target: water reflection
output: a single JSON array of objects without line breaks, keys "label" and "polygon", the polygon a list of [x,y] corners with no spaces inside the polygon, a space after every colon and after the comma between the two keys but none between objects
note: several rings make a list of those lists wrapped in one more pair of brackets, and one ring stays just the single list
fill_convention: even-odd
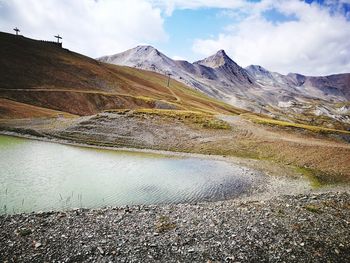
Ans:
[{"label": "water reflection", "polygon": [[131,153],[69,146],[45,142],[22,139],[6,136],[0,136],[0,209],[1,213],[25,212],[66,209],[80,207],[94,208],[108,205],[113,206],[132,204],[149,204],[190,202],[206,200],[215,200],[233,197],[246,193],[256,184],[264,178],[260,175],[252,175],[242,168],[223,161],[207,160],[195,158],[183,158],[141,153]]}]

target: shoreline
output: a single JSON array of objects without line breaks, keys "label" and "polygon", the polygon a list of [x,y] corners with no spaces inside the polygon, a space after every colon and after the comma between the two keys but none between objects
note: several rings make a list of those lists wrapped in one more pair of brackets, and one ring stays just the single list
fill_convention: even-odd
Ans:
[{"label": "shoreline", "polygon": [[[262,172],[267,175],[274,175],[265,166],[260,169],[253,164],[256,163],[265,163],[268,161],[249,158],[233,156],[210,154],[171,151],[142,148],[137,148],[127,147],[91,145],[89,144],[76,142],[62,139],[52,138],[45,136],[40,137],[27,134],[3,130],[0,130],[0,135],[9,136],[25,139],[29,139],[34,140],[51,143],[56,143],[70,146],[101,150],[108,150],[120,152],[135,153],[148,154],[152,154],[170,157],[192,158],[196,158],[210,160],[215,160],[228,162],[235,165],[239,165],[244,166],[249,169],[254,169],[254,170]],[[275,163],[268,163],[274,165],[279,165],[281,164]],[[301,175],[300,173],[294,173],[294,175],[298,174]]]},{"label": "shoreline", "polygon": [[[259,187],[255,188],[250,192],[237,197],[232,197],[221,200],[202,200],[195,203],[210,203],[230,201],[259,201],[266,200],[285,195],[292,195],[329,192],[338,191],[349,191],[349,186],[345,184],[343,185],[330,185],[319,188],[313,188],[309,180],[300,174],[297,177],[297,173],[288,175],[286,170],[282,170],[287,174],[276,174],[283,172],[280,170],[271,172],[268,168],[272,168],[271,167],[278,164],[268,164],[268,167],[260,167],[262,162],[258,160],[241,158],[237,157],[229,156],[210,155],[191,153],[165,151],[159,150],[116,147],[112,147],[89,145],[45,137],[37,137],[32,135],[5,131],[0,131],[0,135],[9,136],[46,142],[78,147],[107,150],[130,153],[154,154],[169,157],[192,158],[196,158],[210,160],[215,160],[227,162],[235,166],[243,167],[252,172],[258,173],[262,173],[265,178],[264,184]],[[58,209],[50,212],[61,211],[67,211],[74,210],[74,208],[69,208],[66,210],[62,210]],[[154,205],[158,206],[165,206],[170,204],[168,203],[163,203]],[[182,202],[180,203],[172,203],[175,204],[193,204],[190,202]],[[83,208],[86,209],[104,209],[108,207],[101,207],[99,208]],[[27,213],[33,213],[42,212],[41,210],[36,212],[24,212]],[[278,169],[285,169],[285,166],[282,166]],[[18,215],[23,213],[14,213]]]},{"label": "shoreline", "polygon": [[292,178],[287,174],[287,167],[269,163],[266,167],[260,167],[265,162],[228,156],[198,154],[152,150],[94,146],[56,140],[45,137],[41,138],[29,135],[0,131],[1,135],[16,137],[66,145],[89,148],[193,158],[201,158],[225,161],[252,169],[257,165],[265,171],[265,176],[270,179],[269,189],[261,194],[215,201],[208,200],[190,203],[111,206],[96,208],[81,208],[53,211],[0,215],[0,262],[169,262],[326,262],[343,262],[350,259],[350,190],[348,185],[322,187],[318,189],[306,188],[295,190],[295,186],[304,186],[311,183],[304,178]]},{"label": "shoreline", "polygon": [[131,262],[156,262],[276,262],[344,262],[350,259],[350,194],[343,192],[333,192],[331,193],[313,193],[290,196],[286,195],[262,201],[243,201],[231,200],[191,204],[131,206],[99,209],[80,209],[61,212],[49,212],[0,216],[0,261],[5,262]]},{"label": "shoreline", "polygon": [[[205,159],[223,160],[234,159],[249,159],[247,158],[242,158],[231,156],[226,156],[210,154],[206,154],[185,152],[179,152],[163,150],[159,150],[143,148],[122,147],[114,146],[116,147],[110,146],[104,146],[81,143],[71,141],[62,139],[51,138],[46,136],[41,137],[28,134],[21,133],[3,130],[0,130],[0,135],[16,137],[25,139],[29,139],[46,142],[52,143],[56,143],[66,145],[86,148],[99,149],[109,150],[123,152],[128,152],[145,153],[170,156],[179,157],[189,157]],[[248,160],[254,160],[253,158]]]},{"label": "shoreline", "polygon": [[[42,135],[42,137],[36,136],[29,134],[22,133],[4,130],[0,130],[0,135],[9,136],[25,139],[29,139],[39,141],[51,143],[56,143],[64,145],[78,147],[101,150],[108,150],[122,152],[138,153],[149,154],[161,155],[171,157],[195,158],[211,160],[216,160],[229,162],[238,165],[244,165],[248,168],[254,169],[267,172],[264,168],[260,170],[255,167],[254,168],[250,167],[251,163],[261,163],[268,162],[268,160],[250,158],[246,157],[241,157],[230,155],[224,155],[210,154],[176,151],[161,150],[145,148],[122,147],[118,146],[103,146],[99,145],[76,142],[68,140],[55,138]],[[285,167],[288,166],[274,162],[273,163],[269,162],[272,165],[280,165]],[[298,167],[293,165],[290,167]],[[271,175],[269,171],[267,175]],[[300,173],[294,173],[300,175]]]}]

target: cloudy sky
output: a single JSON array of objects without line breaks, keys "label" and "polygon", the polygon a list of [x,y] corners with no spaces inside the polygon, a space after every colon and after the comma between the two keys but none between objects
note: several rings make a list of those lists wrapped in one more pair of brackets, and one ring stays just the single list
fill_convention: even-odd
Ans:
[{"label": "cloudy sky", "polygon": [[62,34],[64,46],[72,50],[94,57],[117,53],[141,44],[150,44],[172,58],[194,61],[210,55],[223,48],[230,57],[243,67],[252,64],[259,64],[271,70],[283,73],[294,72],[310,75],[322,75],[335,73],[350,72],[350,0],[260,0],[74,0],[0,0],[0,31],[11,32],[16,25],[24,36],[40,39],[54,40],[53,35]]}]

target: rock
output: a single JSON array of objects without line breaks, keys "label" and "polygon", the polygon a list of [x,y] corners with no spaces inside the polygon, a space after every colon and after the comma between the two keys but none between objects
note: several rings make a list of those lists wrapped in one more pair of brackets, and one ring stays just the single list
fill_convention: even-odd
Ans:
[{"label": "rock", "polygon": [[31,234],[32,234],[32,230],[27,228],[22,228],[16,231],[16,233],[17,233],[21,236],[23,236],[21,237],[27,236]]},{"label": "rock", "polygon": [[100,254],[103,255],[104,255],[104,251],[99,245],[97,248]]},{"label": "rock", "polygon": [[[162,262],[208,262],[206,261],[241,262],[320,262],[325,258],[331,262],[350,262],[350,255],[348,251],[350,232],[344,219],[350,218],[350,209],[346,209],[350,201],[350,193],[340,193],[331,197],[327,194],[321,194],[311,201],[315,205],[324,205],[326,201],[338,208],[327,207],[324,216],[313,216],[301,208],[310,200],[299,201],[303,195],[281,197],[265,200],[264,204],[255,201],[237,201],[209,202],[198,204],[179,204],[150,206],[150,212],[130,207],[131,212],[116,224],[112,223],[124,213],[124,208],[98,210],[100,209],[89,210],[82,216],[67,211],[67,218],[62,219],[57,217],[58,213],[47,216],[32,214],[0,216],[0,262],[11,262],[12,257],[22,262],[64,262],[65,260],[79,262],[130,262],[153,261]],[[160,215],[169,215],[177,225],[174,231],[157,233],[154,227]],[[19,234],[19,229],[32,229],[32,234],[23,237]],[[23,249],[34,239],[31,249]],[[47,221],[47,225],[44,229],[40,225]],[[283,215],[278,212],[281,208],[285,209]],[[322,239],[325,242],[313,243]],[[68,218],[74,219],[71,223]],[[269,251],[261,254],[260,251]],[[285,208],[287,203],[290,208]]]},{"label": "rock", "polygon": [[43,245],[39,242],[34,241],[34,248],[36,249],[42,246]]}]

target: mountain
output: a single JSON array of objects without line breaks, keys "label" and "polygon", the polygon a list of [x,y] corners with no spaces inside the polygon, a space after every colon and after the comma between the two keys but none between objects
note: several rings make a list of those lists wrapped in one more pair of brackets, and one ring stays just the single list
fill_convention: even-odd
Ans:
[{"label": "mountain", "polygon": [[237,81],[242,84],[247,83],[252,84],[253,82],[245,70],[238,65],[229,57],[227,55],[224,50],[219,50],[217,53],[209,57],[199,61],[195,62],[195,64],[201,65],[206,67],[215,69],[219,75],[221,74],[226,75],[226,78],[233,82]]},{"label": "mountain", "polygon": [[224,50],[220,50],[211,56],[193,63],[186,61],[173,60],[151,46],[140,46],[118,54],[97,59],[103,62],[154,71],[164,74],[171,74],[172,78],[184,83],[189,86],[210,96],[223,101],[234,106],[257,112],[262,112],[279,118],[301,122],[313,122],[330,127],[339,126],[350,128],[350,111],[349,107],[350,95],[350,74],[342,74],[318,77],[305,76],[301,74],[293,73],[286,75],[270,71],[258,65],[253,65],[243,68],[231,59]]},{"label": "mountain", "polygon": [[271,86],[278,87],[282,89],[284,88],[297,90],[301,91],[304,88],[304,95],[326,100],[327,101],[350,101],[350,74],[340,74],[328,76],[314,77],[306,76],[296,73],[290,73],[287,75],[283,75],[275,72],[271,72],[264,68],[258,65],[251,65],[245,68],[261,86]]},{"label": "mountain", "polygon": [[[171,81],[171,90],[167,85],[167,77],[162,74],[131,68],[102,63],[93,59],[63,48],[54,42],[40,41],[0,32],[0,118],[13,118],[66,115],[90,115],[112,109],[133,109],[146,108],[169,109],[183,109],[197,111],[219,113],[238,113],[242,111],[193,90],[181,83],[174,80]],[[157,51],[149,47],[144,47],[137,52],[142,52],[149,62],[158,59],[157,63],[171,63],[172,67],[177,66],[175,62],[161,57]],[[135,54],[125,55],[125,61],[130,61]]]},{"label": "mountain", "polygon": [[110,56],[106,56],[99,59],[99,61],[112,64],[128,66],[140,68],[150,70],[157,72],[162,72],[169,71],[176,66],[175,62],[161,53],[156,49],[151,46],[137,46],[136,48],[126,51],[116,55]]},{"label": "mountain", "polygon": [[193,78],[191,73],[192,71],[194,75],[199,74],[206,73],[208,78],[210,78],[212,74],[211,72],[207,71],[200,66],[193,65],[185,61],[175,61],[166,56],[160,52],[156,49],[150,46],[137,46],[137,47],[115,55],[109,56],[105,56],[98,59],[99,61],[112,64],[132,67],[141,69],[148,70],[167,75],[167,74],[171,74],[172,78],[174,78],[192,87],[196,87],[198,85],[197,89],[201,91],[205,90],[205,93],[209,94],[213,97],[217,97],[210,89],[206,89],[203,85],[198,84],[198,80],[195,78]]},{"label": "mountain", "polygon": [[282,75],[278,73],[271,72],[259,65],[251,65],[245,68],[245,70],[254,78],[257,83],[262,84],[268,84],[273,86],[278,85],[278,83],[284,84],[283,79],[283,75]]},{"label": "mountain", "polygon": [[232,99],[232,85],[236,85],[236,91],[237,95],[235,101],[237,107],[242,107],[249,108],[244,99],[240,105],[238,96],[244,96],[246,88],[253,86],[252,80],[245,70],[238,65],[231,59],[226,54],[223,49],[205,60],[190,63],[186,61],[177,60],[173,60],[151,46],[138,46],[134,48],[118,54],[98,58],[99,61],[116,65],[121,65],[153,71],[163,74],[171,74],[171,77],[187,85],[212,97],[228,102]]},{"label": "mountain", "polygon": [[253,84],[253,80],[246,71],[237,64],[229,57],[227,55],[224,50],[220,50],[215,54],[202,60],[193,63],[199,65],[209,68],[214,69],[215,74],[218,80],[222,80],[228,84],[236,84],[237,86],[242,85],[244,86],[247,85],[249,86]]}]

